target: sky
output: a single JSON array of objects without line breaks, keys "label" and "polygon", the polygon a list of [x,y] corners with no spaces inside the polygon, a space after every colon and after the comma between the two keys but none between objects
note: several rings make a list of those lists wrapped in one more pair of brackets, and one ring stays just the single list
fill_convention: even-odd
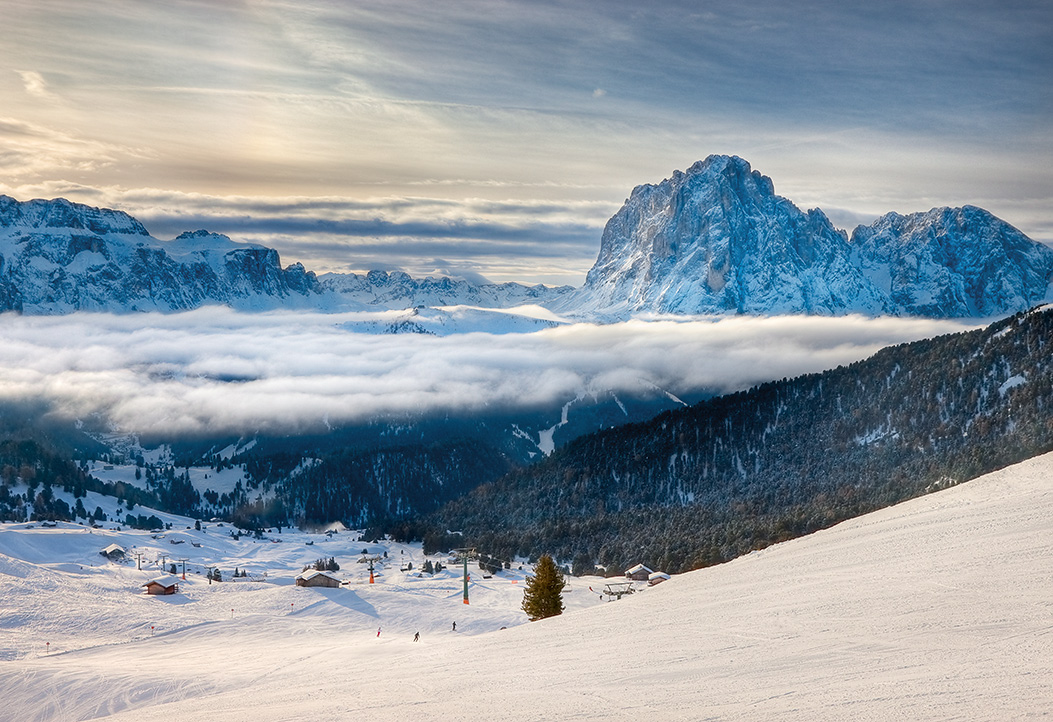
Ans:
[{"label": "sky", "polygon": [[962,0],[807,2],[628,2],[621,0],[454,0],[450,2],[278,0],[138,2],[134,0],[0,0],[4,29],[0,58],[0,191],[21,200],[59,197],[129,211],[161,240],[198,227],[278,248],[285,264],[300,261],[315,272],[378,269],[579,286],[597,254],[602,227],[638,183],[655,183],[713,153],[737,154],[774,180],[777,192],[804,208],[821,207],[845,230],[891,210],[903,213],[968,204],[981,205],[1039,241],[1053,243],[1053,7],[1045,0],[997,3]]}]

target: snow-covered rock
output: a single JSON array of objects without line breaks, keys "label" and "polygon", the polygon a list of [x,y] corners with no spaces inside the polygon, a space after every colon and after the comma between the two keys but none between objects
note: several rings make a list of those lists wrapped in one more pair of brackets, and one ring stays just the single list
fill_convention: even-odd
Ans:
[{"label": "snow-covered rock", "polygon": [[512,282],[500,284],[478,284],[462,279],[443,277],[414,278],[402,271],[373,270],[363,274],[325,274],[319,277],[321,291],[338,305],[353,302],[364,306],[388,309],[403,309],[424,306],[473,306],[489,308],[508,308],[521,305],[549,303],[573,291],[570,286],[548,287],[541,284],[530,286]]},{"label": "snow-covered rock", "polygon": [[123,212],[91,207],[62,200],[20,202],[0,196],[0,310],[13,310],[33,314],[58,314],[81,310],[122,312],[137,311],[178,311],[210,304],[223,304],[248,311],[302,303],[318,292],[318,280],[298,263],[282,269],[277,251],[254,244],[236,243],[224,236],[203,231],[185,233],[171,241],[154,240],[140,223]]},{"label": "snow-covered rock", "polygon": [[944,317],[986,317],[1021,311],[1045,298],[1053,268],[1053,252],[980,208],[938,209],[910,216],[886,215],[872,225],[857,227],[850,241],[818,208],[803,212],[790,201],[775,194],[772,181],[736,156],[711,156],[655,185],[639,185],[604,229],[599,255],[582,288],[553,307],[584,317],[622,318],[642,314],[887,314]]},{"label": "snow-covered rock", "polygon": [[886,214],[870,225],[856,227],[851,238],[854,262],[861,268],[873,285],[886,295],[892,308],[899,314],[935,317],[990,317],[1027,309],[1045,299],[1053,267],[1053,251],[981,208],[965,206],[960,208],[938,208],[905,216],[894,213]]},{"label": "snow-covered rock", "polygon": [[118,312],[186,310],[216,303],[242,310],[293,308],[334,311],[464,305],[503,308],[548,302],[572,290],[568,287],[526,286],[518,283],[480,284],[446,277],[415,279],[402,272],[372,271],[366,274],[326,274],[321,280],[298,263],[282,268],[277,250],[250,243],[236,243],[226,236],[202,230],[182,234],[170,242],[152,238],[142,224],[124,212],[79,205],[63,199],[22,202],[0,195],[0,310],[14,310],[29,314],[59,314],[82,310]]}]

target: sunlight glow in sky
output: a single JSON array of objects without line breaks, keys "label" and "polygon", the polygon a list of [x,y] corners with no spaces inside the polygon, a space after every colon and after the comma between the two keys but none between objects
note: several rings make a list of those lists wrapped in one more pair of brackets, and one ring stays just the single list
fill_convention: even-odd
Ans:
[{"label": "sunlight glow in sky", "polygon": [[0,191],[22,200],[57,197],[129,211],[160,239],[201,227],[278,248],[285,263],[299,261],[316,271],[403,268],[413,274],[476,272],[494,280],[579,284],[595,258],[603,225],[637,184],[654,183],[712,153],[738,154],[774,180],[777,192],[804,208],[821,207],[846,230],[887,211],[920,212],[939,205],[979,204],[1043,243],[1053,240],[1053,4],[1041,1],[1000,3],[950,0],[824,3],[671,1],[651,5],[621,0],[456,0],[452,2],[280,0],[137,2],[133,0],[0,0],[5,30],[0,59]]}]

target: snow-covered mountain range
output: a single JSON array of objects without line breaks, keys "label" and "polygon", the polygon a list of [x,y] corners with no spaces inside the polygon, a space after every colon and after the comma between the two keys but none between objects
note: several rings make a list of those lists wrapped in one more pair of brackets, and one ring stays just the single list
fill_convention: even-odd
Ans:
[{"label": "snow-covered mountain range", "polygon": [[22,202],[0,195],[0,310],[14,310],[29,314],[61,314],[80,310],[117,312],[154,311],[171,312],[218,304],[245,311],[296,308],[330,311],[357,310],[400,310],[422,306],[468,305],[501,308],[550,301],[572,290],[568,287],[526,286],[518,283],[480,284],[453,278],[413,278],[402,272],[372,271],[366,274],[328,274],[318,277],[298,263],[283,268],[276,250],[255,244],[234,242],[226,236],[201,230],[184,233],[169,242],[152,238],[142,224],[124,212],[91,207],[61,199]]},{"label": "snow-covered mountain range", "polygon": [[[328,311],[387,310],[464,306],[488,310],[540,305],[574,319],[607,321],[652,314],[885,314],[947,318],[994,317],[1023,310],[1052,297],[1053,250],[978,207],[942,208],[904,216],[892,212],[848,234],[836,228],[820,209],[804,211],[775,193],[772,181],[739,157],[713,155],[655,185],[639,185],[603,230],[598,258],[581,288],[476,283],[454,278],[413,278],[401,271],[315,275],[298,263],[282,268],[277,251],[205,231],[185,232],[170,242],[155,239],[127,213],[75,204],[63,199],[21,202],[0,195],[0,309],[33,314],[58,314],[81,310],[119,312],[184,310],[217,303],[248,311],[288,308]],[[385,331],[419,330],[419,324],[381,325]],[[488,328],[504,328],[508,315],[484,320]],[[530,321],[511,330],[533,329],[547,324]],[[449,319],[448,327],[458,329],[466,322]]]},{"label": "snow-covered mountain range", "polygon": [[775,194],[771,179],[752,169],[747,161],[733,156],[711,156],[655,185],[640,185],[604,228],[599,255],[582,288],[555,304],[558,309],[580,316],[614,319],[640,314],[771,314],[798,313],[832,315],[849,313],[911,315],[948,318],[997,316],[1023,310],[1047,298],[1053,269],[1053,251],[979,207],[943,208],[905,216],[890,212],[870,225],[856,227],[850,238],[817,209],[803,212],[790,201]]}]

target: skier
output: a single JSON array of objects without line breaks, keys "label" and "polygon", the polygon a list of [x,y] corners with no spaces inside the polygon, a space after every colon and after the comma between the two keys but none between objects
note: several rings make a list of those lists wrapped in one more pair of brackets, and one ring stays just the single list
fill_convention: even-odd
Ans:
[{"label": "skier", "polygon": [[381,627],[378,627],[377,634],[376,636],[379,638],[381,634]]},{"label": "skier", "polygon": [[452,631],[455,632],[456,632],[456,624],[455,620],[452,624]]},{"label": "skier", "polygon": [[413,639],[414,642],[418,642],[419,640],[419,632],[416,632]]}]

